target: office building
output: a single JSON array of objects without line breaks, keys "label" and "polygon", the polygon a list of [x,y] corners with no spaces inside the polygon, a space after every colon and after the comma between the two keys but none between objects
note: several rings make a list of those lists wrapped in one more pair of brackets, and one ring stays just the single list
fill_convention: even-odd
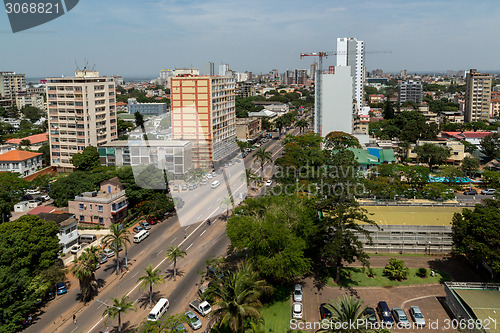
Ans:
[{"label": "office building", "polygon": [[215,66],[213,62],[208,62],[203,64],[202,71],[201,75],[214,76],[215,74]]},{"label": "office building", "polygon": [[315,81],[315,77],[317,69],[318,69],[318,64],[315,62],[313,62],[310,67],[310,71],[309,75],[312,81]]},{"label": "office building", "polygon": [[190,140],[193,144],[193,167],[217,166],[224,160],[237,152],[235,126],[236,119],[235,108],[235,81],[233,77],[225,76],[185,76],[171,78],[172,87],[171,92],[172,140]]},{"label": "office building", "polygon": [[88,146],[98,146],[117,139],[117,129],[115,81],[113,77],[100,76],[97,71],[75,71],[75,77],[47,78],[47,95],[49,126],[49,134],[51,159],[51,165],[56,167],[60,170],[72,170],[73,166],[71,162],[72,155],[80,153]]},{"label": "office building", "polygon": [[220,64],[219,67],[219,74],[220,76],[224,76],[228,74],[227,73],[230,69],[229,70],[229,65],[227,64]]},{"label": "office building", "polygon": [[465,109],[465,122],[485,121],[489,121],[491,98],[492,78],[492,74],[483,74],[476,71],[476,69],[471,69],[466,75]]},{"label": "office building", "polygon": [[352,85],[353,79],[351,75],[351,68],[348,66],[342,66],[338,67],[334,67],[332,73],[323,73],[321,79],[321,94],[318,90],[318,85],[315,86],[315,91],[316,99],[321,98],[321,115],[319,115],[318,102],[315,103],[315,120],[314,131],[324,137],[329,133],[333,131],[340,131],[351,134],[353,130],[353,108]]},{"label": "office building", "polygon": [[138,103],[135,98],[129,98],[127,108],[129,114],[134,114],[137,112],[145,116],[158,116],[167,113],[167,103]]},{"label": "office building", "polygon": [[23,91],[26,83],[25,78],[25,74],[17,74],[14,72],[0,72],[0,106],[6,106],[10,107],[16,104],[16,94],[21,91]]},{"label": "office building", "polygon": [[422,82],[417,80],[406,80],[404,81],[400,81],[398,87],[398,101],[399,105],[405,102],[409,101],[413,102],[417,104],[421,104],[422,100],[423,91]]},{"label": "office building", "polygon": [[351,72],[351,76],[353,77],[352,94],[354,100],[355,98],[359,110],[364,105],[364,75],[365,71],[364,58],[365,51],[364,50],[364,42],[360,41],[355,38],[337,38],[337,67],[342,66],[350,66]]}]

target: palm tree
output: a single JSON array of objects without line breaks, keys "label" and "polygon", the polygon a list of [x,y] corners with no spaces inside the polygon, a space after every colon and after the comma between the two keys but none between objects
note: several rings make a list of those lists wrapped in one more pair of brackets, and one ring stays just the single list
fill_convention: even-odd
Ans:
[{"label": "palm tree", "polygon": [[264,172],[264,171],[263,167],[265,163],[269,161],[272,162],[272,154],[264,148],[259,148],[254,154],[254,158],[255,156],[256,160],[260,161],[261,169],[261,180],[263,180]]},{"label": "palm tree", "polygon": [[146,268],[145,269],[146,275],[142,276],[138,279],[138,282],[141,282],[140,289],[145,288],[149,285],[149,299],[150,307],[152,306],[153,286],[153,285],[161,283],[164,283],[164,279],[161,275],[161,272],[159,268],[155,269],[154,270],[152,264],[151,264]]},{"label": "palm tree", "polygon": [[74,265],[71,270],[75,277],[79,280],[80,290],[84,302],[90,301],[92,297],[95,293],[97,289],[97,285],[95,276],[95,272],[97,269],[99,249],[95,246],[91,246],[91,247],[84,250],[80,257],[74,260]]},{"label": "palm tree", "polygon": [[[356,323],[360,320],[366,319],[367,316],[363,315],[363,311],[367,308],[362,306],[362,300],[356,298],[352,296],[343,295],[342,299],[339,298],[335,304],[327,304],[325,307],[332,312],[332,319],[334,322],[351,323]],[[361,331],[358,329],[345,329],[344,332],[356,332]],[[333,332],[333,330],[324,330],[320,332]]]},{"label": "palm tree", "polygon": [[226,207],[226,218],[230,217],[229,216],[229,207],[233,205],[233,202],[229,196],[228,196],[224,198],[224,200],[219,204]]},{"label": "palm tree", "polygon": [[300,133],[303,133],[305,128],[308,128],[308,123],[305,119],[301,119],[296,122],[296,127],[297,127],[300,129]]},{"label": "palm tree", "polygon": [[120,272],[119,250],[122,246],[126,250],[128,245],[130,242],[129,235],[130,233],[119,224],[111,224],[110,229],[111,233],[103,237],[102,243],[106,246],[113,244],[116,255],[116,261],[117,265],[116,272],[117,276]]},{"label": "palm tree", "polygon": [[231,273],[227,272],[222,281],[215,279],[218,284],[217,288],[211,288],[209,292],[217,299],[217,308],[212,315],[215,320],[218,321],[218,326],[221,327],[227,324],[234,331],[239,331],[244,332],[245,321],[247,318],[260,319],[260,309],[262,305],[258,298],[264,293],[268,291],[269,289],[264,280],[259,279],[258,273],[253,270],[250,264],[244,262],[239,264],[236,271]]},{"label": "palm tree", "polygon": [[252,173],[250,169],[246,169],[245,172],[245,174],[241,174],[241,181],[246,181],[248,186],[252,185],[250,184],[257,179],[259,177]]},{"label": "palm tree", "polygon": [[108,306],[106,310],[103,312],[102,316],[108,315],[109,318],[113,319],[117,317],[118,315],[118,331],[122,333],[121,317],[121,313],[122,313],[126,314],[129,310],[133,310],[136,311],[136,309],[132,302],[127,302],[128,298],[128,296],[123,296],[121,299],[113,298],[113,304],[112,306]]},{"label": "palm tree", "polygon": [[184,257],[187,253],[185,251],[181,250],[179,246],[175,247],[171,246],[167,252],[166,259],[173,262],[174,267],[173,270],[174,277],[174,281],[176,281],[176,275],[177,271],[176,266],[177,260]]},{"label": "palm tree", "polygon": [[281,132],[283,127],[285,127],[286,120],[282,117],[280,117],[276,119],[275,124],[276,128],[278,128],[279,132],[279,138],[281,138]]}]

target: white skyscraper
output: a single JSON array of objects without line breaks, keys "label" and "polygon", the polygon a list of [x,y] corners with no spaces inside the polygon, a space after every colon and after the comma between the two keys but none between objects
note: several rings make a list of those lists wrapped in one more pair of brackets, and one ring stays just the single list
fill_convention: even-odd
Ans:
[{"label": "white skyscraper", "polygon": [[351,75],[353,78],[353,97],[356,101],[358,110],[363,106],[364,86],[364,41],[359,41],[355,38],[337,38],[337,66],[351,66]]}]

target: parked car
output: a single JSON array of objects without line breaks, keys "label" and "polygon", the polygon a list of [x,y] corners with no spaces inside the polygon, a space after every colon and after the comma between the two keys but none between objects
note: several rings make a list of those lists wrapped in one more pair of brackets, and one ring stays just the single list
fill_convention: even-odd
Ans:
[{"label": "parked car", "polygon": [[139,233],[141,231],[145,229],[141,226],[137,226],[133,228],[133,230],[135,233]]},{"label": "parked car", "polygon": [[61,295],[67,293],[67,287],[66,282],[61,282],[56,285],[57,295]]},{"label": "parked car", "polygon": [[188,321],[189,326],[194,330],[197,330],[201,328],[202,326],[202,324],[200,320],[193,311],[189,311],[185,313],[185,315]]},{"label": "parked car", "polygon": [[302,285],[300,284],[295,284],[293,294],[293,298],[294,302],[302,302],[303,300],[303,294]]},{"label": "parked car", "polygon": [[394,320],[390,310],[386,302],[384,301],[380,301],[377,306],[377,311],[382,322],[386,325],[390,325],[394,324]]},{"label": "parked car", "polygon": [[[157,218],[153,216],[149,216],[147,219],[147,222],[140,222],[143,223],[148,223],[151,227],[151,225],[155,225],[159,222]],[[145,229],[147,229],[146,227]]]},{"label": "parked car", "polygon": [[398,324],[399,327],[409,327],[412,325],[411,324],[406,314],[402,308],[393,308],[392,311],[394,318]]},{"label": "parked car", "polygon": [[41,192],[39,190],[35,190],[31,189],[32,190],[28,190],[27,189],[26,194],[35,195],[39,195]]},{"label": "parked car", "polygon": [[151,225],[147,222],[141,222],[140,221],[139,226],[143,227],[143,229],[148,230],[152,229],[151,228]]},{"label": "parked car", "polygon": [[210,173],[209,174],[208,173],[206,177],[208,178],[206,179],[212,179],[213,177],[211,173]]},{"label": "parked car", "polygon": [[203,301],[198,299],[195,299],[188,305],[201,315],[204,316],[208,315],[211,311],[212,313],[212,309],[210,305],[207,301]]},{"label": "parked car", "polygon": [[[116,243],[111,243],[109,246],[110,249],[114,251],[116,251],[115,244]],[[123,246],[121,243],[118,250],[118,252],[123,250]]]},{"label": "parked car", "polygon": [[49,195],[44,195],[40,197],[43,199],[41,200],[45,201],[49,201],[51,199]]},{"label": "parked car", "polygon": [[272,184],[272,180],[267,180],[266,182],[266,186],[271,186]]},{"label": "parked car", "polygon": [[303,308],[302,303],[296,302],[292,304],[292,312],[293,318],[302,319],[303,315]]},{"label": "parked car", "polygon": [[113,257],[115,254],[114,250],[110,249],[111,248],[107,248],[103,250],[103,254],[106,255],[109,259],[109,257]]},{"label": "parked car", "polygon": [[496,189],[493,189],[489,188],[491,189],[486,189],[481,191],[481,194],[484,195],[492,195],[496,193]]},{"label": "parked car", "polygon": [[173,190],[175,191],[179,191],[179,185],[178,184],[174,184],[173,186]]},{"label": "parked car", "polygon": [[23,200],[33,200],[33,196],[30,194],[26,194],[23,196]]},{"label": "parked car", "polygon": [[184,202],[182,198],[178,197],[174,197],[174,199],[173,197],[174,203],[177,209],[181,209],[184,205]]},{"label": "parked car", "polygon": [[419,307],[417,306],[411,306],[409,310],[410,315],[415,324],[419,326],[425,326],[425,319]]},{"label": "parked car", "polygon": [[371,324],[375,324],[379,322],[378,321],[375,310],[371,307],[367,307],[363,312],[363,315],[366,316],[366,320]]},{"label": "parked car", "polygon": [[99,263],[102,264],[107,262],[108,261],[108,257],[105,253],[101,253],[99,257]]},{"label": "parked car", "polygon": [[200,185],[206,185],[208,183],[206,179],[202,179],[200,182]]},{"label": "parked car", "polygon": [[184,191],[188,190],[188,185],[186,184],[182,184],[181,187],[182,191]]},{"label": "parked car", "polygon": [[476,190],[468,190],[463,193],[465,195],[476,195],[478,194]]},{"label": "parked car", "polygon": [[330,318],[332,317],[332,312],[328,309],[326,307],[327,303],[322,303],[320,306],[319,310],[321,319]]},{"label": "parked car", "polygon": [[81,251],[82,246],[80,244],[77,244],[73,245],[70,249],[70,253],[75,254],[77,254],[80,249]]}]

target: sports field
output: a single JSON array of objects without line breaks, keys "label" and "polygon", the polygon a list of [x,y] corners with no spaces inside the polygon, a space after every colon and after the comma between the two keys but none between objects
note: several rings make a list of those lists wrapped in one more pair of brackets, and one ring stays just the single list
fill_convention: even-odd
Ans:
[{"label": "sports field", "polygon": [[452,218],[455,212],[461,213],[462,208],[458,207],[429,207],[407,206],[363,206],[368,212],[374,214],[369,217],[380,225],[451,225]]}]

